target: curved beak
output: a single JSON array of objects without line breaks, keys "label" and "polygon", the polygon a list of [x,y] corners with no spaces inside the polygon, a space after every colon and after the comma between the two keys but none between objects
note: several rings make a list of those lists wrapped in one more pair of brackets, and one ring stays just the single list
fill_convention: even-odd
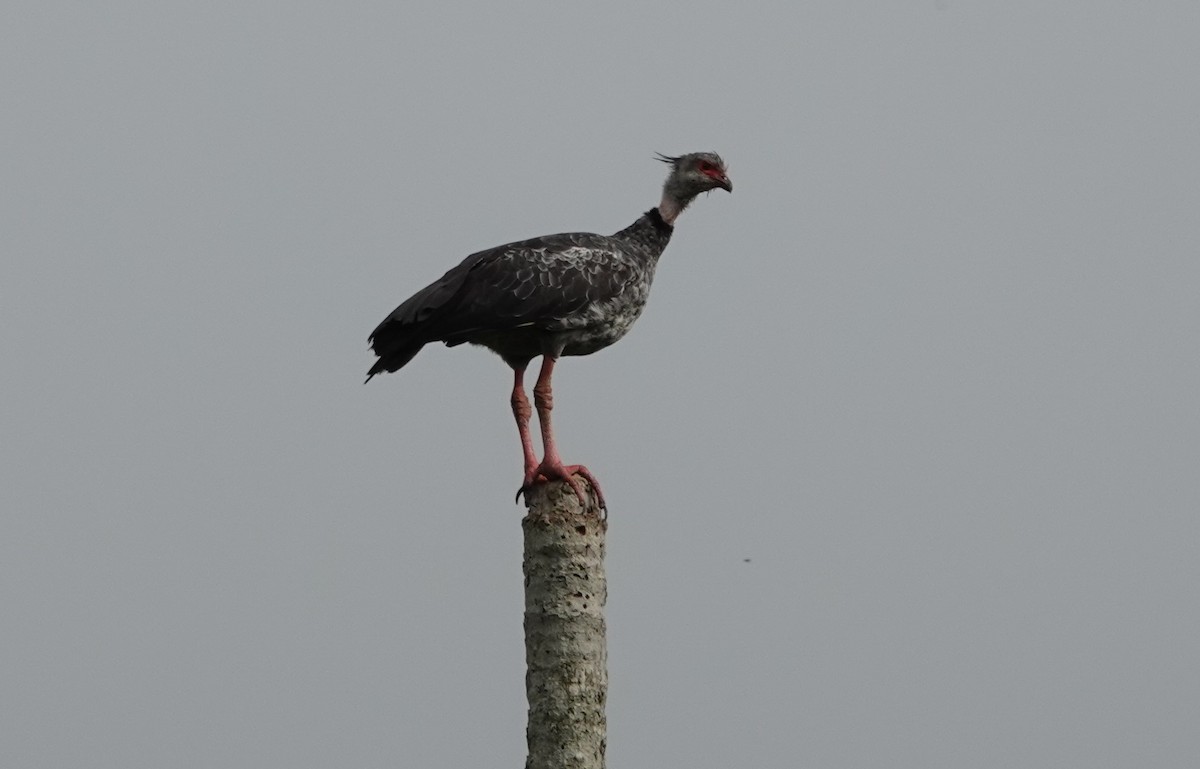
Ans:
[{"label": "curved beak", "polygon": [[727,175],[722,175],[719,180],[718,186],[726,191],[731,193],[733,189],[732,183]]}]

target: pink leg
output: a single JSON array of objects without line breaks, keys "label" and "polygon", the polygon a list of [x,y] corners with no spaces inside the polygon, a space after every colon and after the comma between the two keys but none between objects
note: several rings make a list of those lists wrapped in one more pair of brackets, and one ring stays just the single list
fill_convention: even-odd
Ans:
[{"label": "pink leg", "polygon": [[524,460],[524,477],[528,478],[536,475],[538,463],[534,450],[529,425],[532,413],[528,399],[524,392],[523,379],[526,366],[514,367],[514,383],[511,398],[512,409],[519,431]]},{"label": "pink leg", "polygon": [[534,403],[538,413],[544,448],[543,460],[531,473],[527,471],[522,489],[528,488],[538,481],[559,479],[565,481],[572,489],[585,507],[589,504],[581,484],[573,476],[577,474],[588,480],[594,490],[597,502],[602,510],[607,508],[599,483],[593,474],[583,465],[564,465],[559,454],[554,437],[551,419],[553,400],[551,380],[556,358],[545,355],[534,389]]}]

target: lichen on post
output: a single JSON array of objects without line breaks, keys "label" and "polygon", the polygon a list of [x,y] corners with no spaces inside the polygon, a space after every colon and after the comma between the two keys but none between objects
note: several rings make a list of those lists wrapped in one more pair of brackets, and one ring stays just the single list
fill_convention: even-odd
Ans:
[{"label": "lichen on post", "polygon": [[607,523],[596,502],[591,487],[584,482],[590,504],[586,509],[568,485],[558,481],[536,485],[525,494],[528,513],[522,524],[524,532],[525,630],[527,670],[526,685],[529,708],[527,735],[529,753],[525,769],[604,769],[606,736],[607,659],[605,609],[607,591],[603,560]]}]

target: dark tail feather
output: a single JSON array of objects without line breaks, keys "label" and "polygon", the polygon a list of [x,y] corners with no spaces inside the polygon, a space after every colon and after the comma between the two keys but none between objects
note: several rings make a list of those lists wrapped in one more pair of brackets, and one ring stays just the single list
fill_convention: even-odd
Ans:
[{"label": "dark tail feather", "polygon": [[369,382],[372,377],[380,373],[397,371],[413,359],[426,343],[420,342],[388,350],[385,354],[381,354],[379,360],[369,369],[366,382]]}]

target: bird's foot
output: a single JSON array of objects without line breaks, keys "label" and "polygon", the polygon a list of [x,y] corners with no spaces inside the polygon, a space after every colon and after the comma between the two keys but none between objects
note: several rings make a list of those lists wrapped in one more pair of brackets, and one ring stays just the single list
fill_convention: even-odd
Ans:
[{"label": "bird's foot", "polygon": [[517,501],[535,485],[555,480],[562,480],[570,486],[585,509],[589,506],[588,496],[576,476],[577,475],[588,481],[594,492],[595,500],[601,510],[607,511],[606,503],[599,483],[595,476],[584,465],[564,465],[560,462],[550,463],[544,461],[531,471],[527,469],[523,483],[516,495]]}]

